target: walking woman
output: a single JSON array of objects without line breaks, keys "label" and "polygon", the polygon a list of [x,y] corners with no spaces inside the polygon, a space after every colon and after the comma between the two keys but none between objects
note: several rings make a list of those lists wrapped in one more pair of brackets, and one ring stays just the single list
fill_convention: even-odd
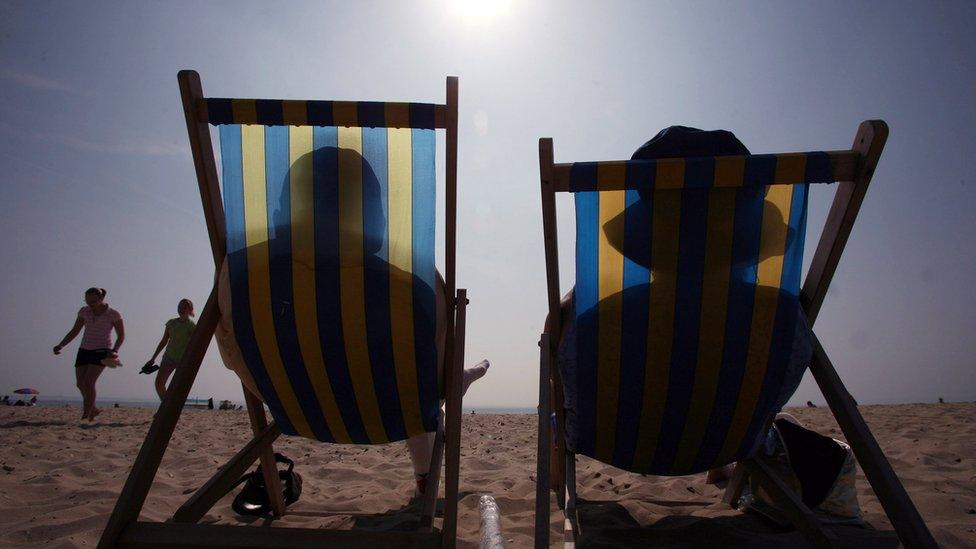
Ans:
[{"label": "walking woman", "polygon": [[[96,381],[108,363],[118,364],[118,352],[124,341],[125,337],[123,321],[120,313],[105,303],[106,290],[92,287],[86,290],[84,298],[87,305],[80,309],[73,327],[53,350],[55,356],[84,329],[84,334],[77,355],[75,364],[76,384],[83,397],[83,413],[82,418],[91,421],[101,412],[96,406]],[[111,345],[111,332],[114,328],[116,335],[115,344]]]},{"label": "walking woman", "polygon": [[196,325],[190,318],[194,315],[194,307],[191,300],[184,298],[179,301],[177,310],[179,317],[166,321],[164,333],[154,353],[140,373],[151,373],[153,369],[153,364],[162,349],[166,347],[155,381],[155,388],[161,401],[164,397],[167,381],[181,359]]}]

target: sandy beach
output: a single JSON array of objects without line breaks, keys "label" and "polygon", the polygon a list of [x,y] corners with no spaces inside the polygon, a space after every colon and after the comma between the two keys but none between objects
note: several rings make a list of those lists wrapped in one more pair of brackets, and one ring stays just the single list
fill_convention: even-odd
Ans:
[{"label": "sandy beach", "polygon": [[[0,544],[19,546],[88,547],[96,544],[151,419],[153,410],[129,408],[107,409],[94,423],[80,422],[78,408],[9,408],[0,409]],[[805,543],[795,532],[782,532],[750,515],[731,510],[720,501],[722,489],[704,483],[703,475],[676,478],[644,477],[581,458],[578,473],[584,540],[593,546],[658,544],[673,545],[684,539],[692,544],[767,546]],[[976,404],[911,404],[860,408],[939,543],[946,547],[976,546]],[[293,459],[305,482],[302,497],[274,527],[398,529],[410,527],[416,518],[406,507],[414,485],[404,444],[371,447],[324,445],[302,439],[282,437],[275,448]],[[492,493],[502,511],[502,530],[511,547],[531,547],[534,518],[535,450],[535,415],[465,415],[463,429],[459,535],[462,546],[475,546],[479,538],[478,496]],[[244,411],[185,411],[142,514],[142,520],[164,521],[247,440],[249,429]],[[852,534],[885,540],[875,532],[892,529],[865,478],[858,475],[858,496],[869,527]],[[788,410],[810,427],[843,439],[827,408],[804,408]],[[266,527],[270,521],[238,519],[230,509],[231,496],[226,496],[203,521]],[[561,517],[553,497],[551,534],[554,545],[562,542]]]}]

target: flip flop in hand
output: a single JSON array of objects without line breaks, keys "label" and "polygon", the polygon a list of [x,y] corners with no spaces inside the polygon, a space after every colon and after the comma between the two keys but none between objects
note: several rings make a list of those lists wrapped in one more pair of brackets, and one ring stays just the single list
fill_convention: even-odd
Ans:
[{"label": "flip flop in hand", "polygon": [[160,366],[153,363],[153,361],[148,361],[142,368],[139,373],[142,374],[150,374],[158,370]]}]

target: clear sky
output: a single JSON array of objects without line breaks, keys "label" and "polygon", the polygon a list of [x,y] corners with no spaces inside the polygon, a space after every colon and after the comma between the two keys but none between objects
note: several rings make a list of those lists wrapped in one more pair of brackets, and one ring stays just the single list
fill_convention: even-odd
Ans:
[{"label": "clear sky", "polygon": [[[754,153],[849,148],[860,120],[881,117],[891,126],[890,139],[815,329],[853,395],[862,403],[976,399],[976,254],[976,180],[972,171],[976,162],[976,3],[590,2],[508,0],[499,2],[0,2],[0,311],[0,392],[31,385],[46,395],[76,395],[72,364],[78,339],[58,358],[50,350],[70,328],[87,286],[106,287],[110,304],[124,314],[128,336],[121,355],[126,367],[102,374],[99,393],[110,398],[153,397],[152,380],[135,372],[152,352],[180,297],[191,297],[201,308],[211,286],[213,267],[184,125],[175,73],[188,67],[200,71],[205,93],[215,96],[444,102],[444,76],[460,76],[459,189],[459,285],[469,288],[467,362],[490,357],[493,369],[468,393],[468,406],[534,406],[537,392],[538,339],[546,309],[537,148],[538,137],[554,137],[556,161],[622,159],[662,128],[674,124],[732,130]],[[191,395],[240,399],[240,387],[212,347]],[[572,284],[573,214],[569,199],[558,202],[563,288]],[[807,260],[813,251],[834,186],[812,192]],[[793,402],[824,402],[811,379],[805,379]]]}]

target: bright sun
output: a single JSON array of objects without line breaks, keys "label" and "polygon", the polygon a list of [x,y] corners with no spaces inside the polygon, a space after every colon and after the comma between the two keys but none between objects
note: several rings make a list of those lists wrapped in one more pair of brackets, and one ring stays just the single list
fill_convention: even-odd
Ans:
[{"label": "bright sun", "polygon": [[459,15],[466,19],[473,21],[485,21],[493,19],[497,16],[507,13],[511,4],[511,0],[450,0],[449,3]]}]

